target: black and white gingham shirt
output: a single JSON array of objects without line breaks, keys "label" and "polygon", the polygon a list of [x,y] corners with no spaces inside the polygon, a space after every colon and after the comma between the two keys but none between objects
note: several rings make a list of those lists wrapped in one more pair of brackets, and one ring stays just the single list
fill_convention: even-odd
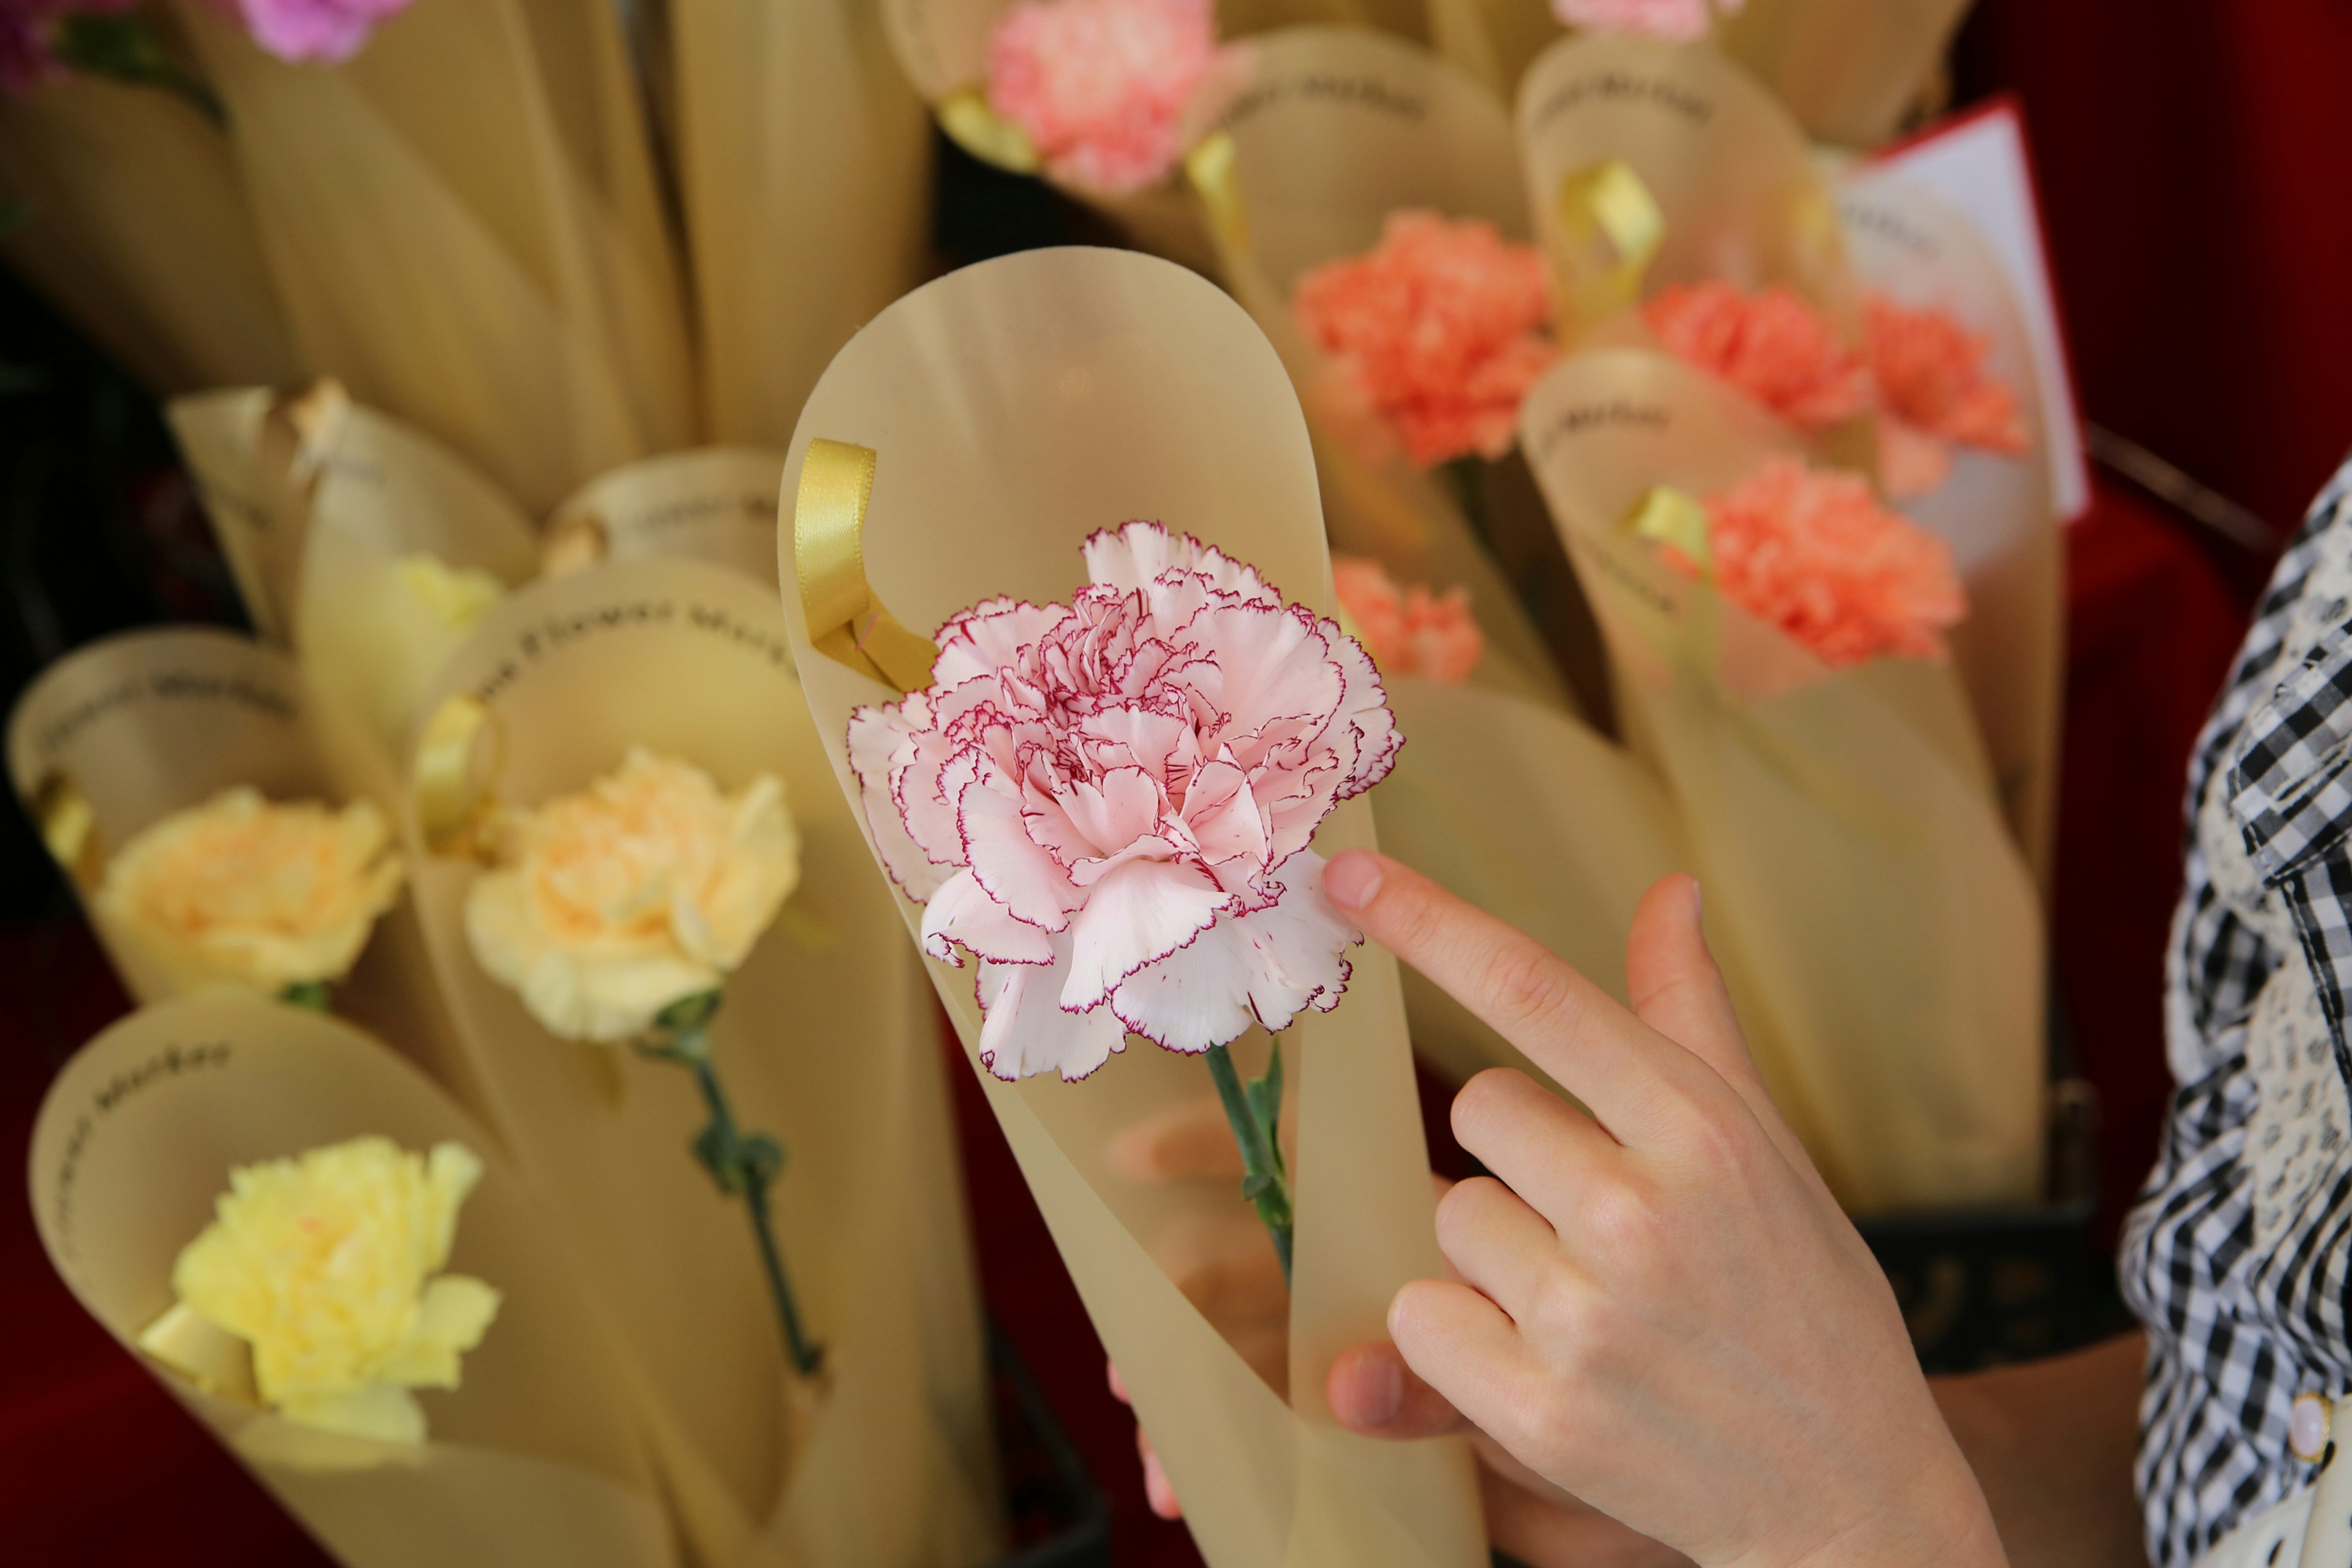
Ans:
[{"label": "black and white gingham shirt", "polygon": [[2200,738],[2190,773],[2186,889],[2174,926],[2168,984],[2168,1056],[2178,1086],[2160,1156],[2126,1227],[2120,1263],[2125,1292],[2151,1335],[2137,1473],[2151,1555],[2158,1568],[2186,1568],[2234,1526],[2305,1487],[2314,1472],[2291,1454],[2287,1431],[2295,1396],[2352,1392],[2352,1339],[2347,1325],[2347,1266],[2352,1266],[2352,1057],[2344,1019],[2352,989],[2352,462],[2325,490],[2277,570],[2224,693]]}]

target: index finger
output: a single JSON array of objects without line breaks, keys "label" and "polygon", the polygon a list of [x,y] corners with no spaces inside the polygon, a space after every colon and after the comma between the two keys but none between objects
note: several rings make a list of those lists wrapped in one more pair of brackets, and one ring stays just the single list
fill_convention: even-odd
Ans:
[{"label": "index finger", "polygon": [[1622,1145],[1654,1141],[1672,1124],[1681,1097],[1675,1072],[1688,1054],[1674,1049],[1613,999],[1540,944],[1392,859],[1370,851],[1348,850],[1325,868],[1326,895],[1370,934],[1524,1052],[1588,1107],[1603,1128]]}]

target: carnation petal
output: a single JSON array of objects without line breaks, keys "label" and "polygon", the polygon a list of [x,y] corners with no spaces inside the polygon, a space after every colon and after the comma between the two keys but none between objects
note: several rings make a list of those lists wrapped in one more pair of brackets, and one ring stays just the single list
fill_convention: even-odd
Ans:
[{"label": "carnation petal", "polygon": [[921,927],[922,948],[931,956],[961,965],[952,944],[960,943],[982,959],[1004,963],[1044,964],[1053,962],[1054,952],[1050,936],[1036,926],[1015,919],[1006,908],[991,898],[971,872],[964,869],[949,879],[926,904]]},{"label": "carnation petal", "polygon": [[1238,1037],[1253,1021],[1277,1032],[1307,1007],[1327,1012],[1338,1005],[1351,973],[1343,950],[1362,939],[1322,892],[1322,858],[1309,851],[1294,856],[1276,869],[1285,888],[1277,903],[1222,922],[1190,945],[1130,976],[1117,987],[1110,1002],[1129,1028],[1170,1049],[1197,1052]]},{"label": "carnation petal", "polygon": [[867,707],[854,710],[847,730],[847,750],[852,770],[860,783],[859,805],[878,856],[887,872],[910,899],[920,901],[930,897],[948,873],[933,863],[911,836],[891,789],[892,757],[913,733],[898,707]]},{"label": "carnation petal", "polygon": [[1015,918],[1048,931],[1060,931],[1068,924],[1068,912],[1083,905],[1085,899],[1050,852],[1027,832],[1020,800],[976,776],[966,782],[956,776],[969,769],[952,766],[944,781],[956,801],[959,825],[967,858],[978,883]]},{"label": "carnation petal", "polygon": [[1070,952],[1058,1001],[1064,1009],[1081,1010],[1099,1005],[1124,977],[1185,945],[1212,925],[1231,904],[1231,897],[1199,868],[1168,860],[1134,860],[1095,882],[1085,907],[1072,919]]},{"label": "carnation petal", "polygon": [[1206,576],[1216,589],[1265,604],[1280,604],[1280,598],[1250,565],[1238,562],[1189,534],[1175,533],[1156,523],[1136,521],[1114,530],[1100,531],[1087,538],[1082,549],[1090,583],[1115,587],[1122,593],[1139,593],[1170,571]]},{"label": "carnation petal", "polygon": [[1065,1012],[1056,1001],[1055,972],[1052,968],[982,963],[975,984],[984,1020],[977,1049],[983,1064],[996,1077],[1009,1081],[1054,1070],[1069,1082],[1083,1079],[1101,1068],[1112,1053],[1124,1048],[1126,1027],[1107,1005],[1085,1013]]}]

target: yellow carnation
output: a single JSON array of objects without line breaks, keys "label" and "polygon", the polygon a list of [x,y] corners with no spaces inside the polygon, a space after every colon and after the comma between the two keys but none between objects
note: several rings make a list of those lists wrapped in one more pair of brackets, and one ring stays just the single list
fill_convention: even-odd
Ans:
[{"label": "yellow carnation", "polygon": [[441,1142],[426,1157],[406,1152],[386,1138],[371,1136],[234,1170],[211,1225],[182,1251],[173,1274],[173,1289],[188,1310],[251,1346],[255,1385],[262,1401],[296,1423],[384,1441],[417,1444],[426,1435],[424,1415],[410,1389],[458,1387],[461,1353],[478,1345],[499,1310],[499,1292],[477,1279],[436,1274],[448,1261],[459,1207],[482,1173],[481,1161],[459,1143]]},{"label": "yellow carnation", "polygon": [[799,839],[778,779],[762,773],[730,797],[704,771],[635,747],[616,772],[514,818],[502,864],[474,882],[467,905],[467,937],[484,971],[519,992],[530,1013],[554,1035],[615,1043],[640,1036],[670,1003],[716,989],[746,955],[799,880]]},{"label": "yellow carnation", "polygon": [[493,575],[476,568],[452,568],[430,553],[417,552],[399,558],[394,568],[395,579],[403,589],[441,624],[455,632],[467,632],[501,600],[505,586]]},{"label": "yellow carnation", "polygon": [[270,803],[251,787],[238,786],[151,825],[110,858],[95,897],[97,910],[111,930],[159,963],[173,984],[186,990],[223,984],[280,994],[289,987],[338,980],[352,967],[376,921],[397,895],[403,873],[383,815],[372,804],[357,800],[337,812],[315,802]]}]

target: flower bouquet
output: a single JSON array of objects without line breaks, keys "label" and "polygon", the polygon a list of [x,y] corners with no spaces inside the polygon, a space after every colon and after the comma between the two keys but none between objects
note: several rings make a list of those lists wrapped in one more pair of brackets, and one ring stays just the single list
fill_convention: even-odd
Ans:
[{"label": "flower bouquet", "polygon": [[17,702],[7,731],[11,784],[77,892],[125,988],[140,1002],[223,991],[334,1010],[394,1044],[460,1093],[464,1083],[440,1013],[404,879],[388,780],[346,765],[365,749],[329,740],[339,722],[313,697],[284,654],[212,628],[129,633],[86,647],[47,668]]},{"label": "flower bouquet", "polygon": [[[1384,1445],[1343,1435],[1323,1415],[1322,1380],[1338,1350],[1379,1330],[1394,1289],[1434,1267],[1425,1164],[1393,961],[1354,937],[1319,893],[1320,858],[1372,837],[1362,791],[1385,772],[1397,738],[1368,658],[1335,624],[1307,433],[1282,364],[1243,310],[1181,268],[1129,253],[1076,249],[1022,253],[952,274],[890,307],[834,361],[803,414],[789,462],[786,615],[816,728],[939,991],[1093,1318],[1179,1490],[1196,1542],[1216,1568],[1297,1563],[1468,1565],[1485,1561],[1466,1453],[1454,1444]],[[1286,1388],[1271,1386],[1171,1277],[1165,1252],[1200,1222],[1255,1210],[1290,1267]],[[1241,1190],[1146,1184],[1120,1174],[1115,1149],[1123,1131],[1215,1091],[1236,1138]]]},{"label": "flower bouquet", "polygon": [[1608,641],[1625,735],[1675,803],[1694,869],[1706,886],[1709,926],[1762,1072],[1833,1189],[1857,1213],[2028,1201],[2041,1190],[2043,944],[2034,882],[2009,826],[1945,637],[1969,612],[1948,543],[1879,505],[1861,476],[1808,469],[1788,428],[1705,374],[1661,354],[1595,349],[1563,362],[1528,396],[1521,434]]},{"label": "flower bouquet", "polygon": [[528,1187],[487,1133],[433,1084],[354,1028],[318,1015],[240,999],[191,998],[145,1007],[86,1046],[53,1084],[32,1135],[31,1184],[36,1222],[51,1261],[81,1304],[335,1556],[352,1568],[415,1568],[457,1562],[668,1568],[677,1562],[656,1473],[601,1321]]},{"label": "flower bouquet", "polygon": [[560,505],[549,520],[542,543],[543,567],[550,575],[560,574],[604,560],[632,560],[653,556],[688,556],[730,567],[764,584],[775,584],[774,526],[782,458],[775,452],[744,447],[710,447],[665,455],[631,464],[593,480]]},{"label": "flower bouquet", "polygon": [[999,1535],[976,1304],[932,1015],[804,710],[775,595],[742,574],[689,559],[614,562],[530,585],[492,610],[443,672],[415,756],[405,834],[435,971],[491,1124],[546,1199],[551,1226],[610,1312],[688,1543],[700,1561],[959,1568],[990,1555]]}]

